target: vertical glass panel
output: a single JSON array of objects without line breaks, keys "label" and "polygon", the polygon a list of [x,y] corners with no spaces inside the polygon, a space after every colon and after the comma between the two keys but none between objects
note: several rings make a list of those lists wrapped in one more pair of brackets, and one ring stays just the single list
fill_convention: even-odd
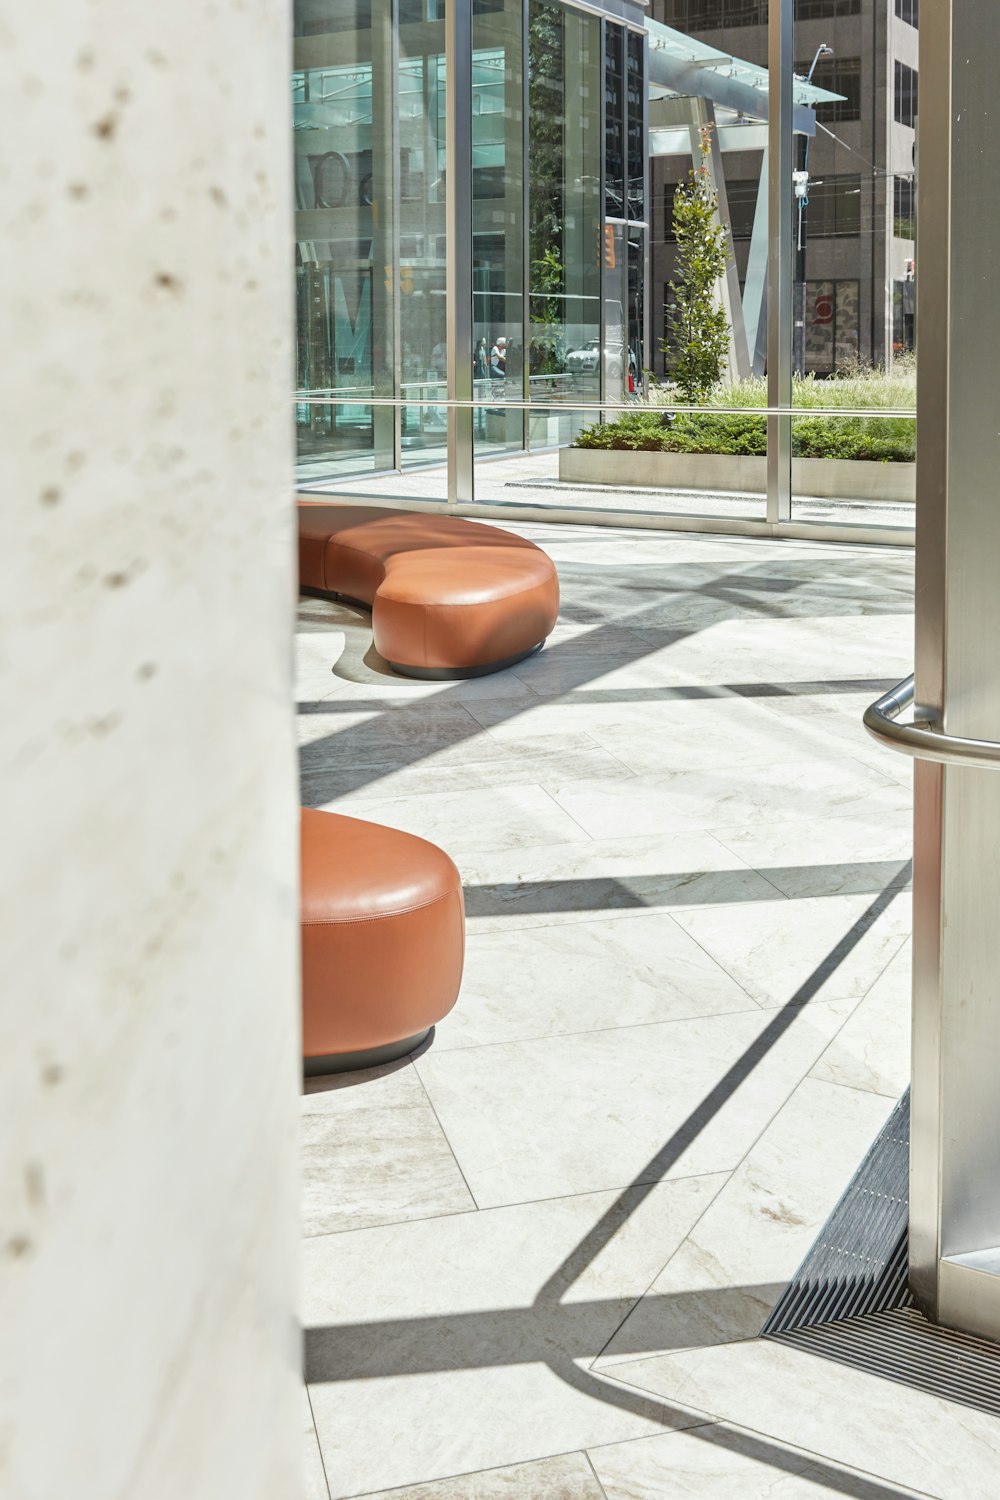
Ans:
[{"label": "vertical glass panel", "polygon": [[628,234],[627,342],[628,352],[628,366],[626,381],[629,397],[637,399],[646,393],[647,352],[645,346],[645,263],[647,234],[644,229],[630,228]]},{"label": "vertical glass panel", "polygon": [[625,109],[625,35],[622,27],[610,21],[605,24],[605,215],[610,218],[622,218],[626,216],[626,197],[625,182],[626,168]]},{"label": "vertical glass panel", "polygon": [[[600,191],[603,140],[600,18],[543,0],[529,0],[529,299],[528,364],[532,402],[562,405],[599,399],[601,372],[601,263],[604,252]],[[566,441],[581,426],[579,413],[540,412],[530,423],[529,442],[543,446]]]},{"label": "vertical glass panel", "polygon": [[645,115],[646,93],[642,35],[629,30],[627,37],[627,216],[631,220],[644,221],[646,217],[645,190]]},{"label": "vertical glass panel", "polygon": [[391,120],[392,81],[389,0],[296,0],[294,11],[293,123],[296,209],[297,391],[301,396],[337,396],[329,405],[300,400],[296,406],[300,483],[322,483],[343,475],[393,464],[393,410],[372,405],[372,396],[391,396],[394,355],[391,311],[392,215]]},{"label": "vertical glass panel", "polygon": [[472,100],[473,208],[473,278],[474,440],[477,456],[524,448],[524,410],[504,404],[506,395],[515,401],[524,400],[524,237],[522,0],[473,0],[473,96]]},{"label": "vertical glass panel", "polygon": [[796,135],[793,222],[794,286],[793,407],[805,413],[793,422],[793,513],[797,519],[846,520],[888,527],[912,527],[915,422],[901,413],[915,410],[914,155],[918,36],[891,5],[879,28],[861,24],[851,9],[797,2],[794,43],[795,73],[836,96],[816,104],[816,133]]},{"label": "vertical glass panel", "polygon": [[445,35],[436,0],[401,0],[398,33],[398,218],[400,393],[404,400],[399,416],[402,465],[445,460],[447,448],[446,407],[433,404],[447,396],[446,292],[445,99]]}]

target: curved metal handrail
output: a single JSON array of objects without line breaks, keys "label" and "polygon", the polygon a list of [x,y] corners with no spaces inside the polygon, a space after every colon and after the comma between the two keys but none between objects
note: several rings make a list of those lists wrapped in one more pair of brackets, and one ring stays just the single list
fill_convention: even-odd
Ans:
[{"label": "curved metal handrail", "polygon": [[945,734],[930,717],[911,724],[898,724],[897,717],[914,703],[914,674],[910,675],[868,707],[863,716],[864,727],[876,740],[892,749],[915,758],[944,764],[988,768],[1000,768],[1000,743]]}]

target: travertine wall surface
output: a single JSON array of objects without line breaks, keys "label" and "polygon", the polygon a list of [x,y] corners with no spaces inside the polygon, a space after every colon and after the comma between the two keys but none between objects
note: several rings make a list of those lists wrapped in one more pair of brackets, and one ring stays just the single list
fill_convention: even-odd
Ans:
[{"label": "travertine wall surface", "polygon": [[45,0],[0,0],[0,389],[4,416],[0,471],[0,1496],[14,1500],[296,1500],[299,1427],[294,1117],[298,1053],[296,827],[289,667],[292,605],[288,9],[273,0]]}]

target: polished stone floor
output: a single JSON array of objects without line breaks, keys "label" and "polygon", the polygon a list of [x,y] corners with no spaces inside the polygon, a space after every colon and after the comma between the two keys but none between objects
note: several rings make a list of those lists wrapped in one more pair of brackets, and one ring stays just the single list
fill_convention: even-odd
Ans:
[{"label": "polished stone floor", "polygon": [[[605,485],[560,481],[558,448],[526,453],[477,453],[474,474],[474,495],[480,503],[585,511],[597,510],[638,513],[644,516],[690,516],[764,520],[767,513],[764,495],[640,487],[624,484],[611,490]],[[359,500],[447,501],[447,467],[440,454],[437,461],[418,463],[400,472],[340,474],[328,461],[299,464],[299,482],[304,489]],[[907,531],[914,527],[914,505],[905,503],[863,501],[849,498],[823,499],[795,494],[792,503],[792,518],[797,522],[841,523]],[[850,489],[851,464],[843,464],[845,489]]]},{"label": "polished stone floor", "polygon": [[662,1497],[993,1500],[1000,1489],[1000,1424],[981,1414],[757,1338],[760,1327],[908,1080],[909,764],[866,739],[861,709],[912,667],[912,553],[900,550],[535,525],[523,528],[557,560],[564,594],[560,623],[543,653],[510,671],[464,684],[415,684],[392,676],[372,651],[368,618],[349,607],[304,600],[298,642],[303,799],[426,835],[452,853],[465,877],[470,941],[459,1005],[413,1061],[359,1075],[310,1081],[304,1095],[306,1397],[303,1412],[312,1499],[394,1495],[397,1500],[658,1500]]}]

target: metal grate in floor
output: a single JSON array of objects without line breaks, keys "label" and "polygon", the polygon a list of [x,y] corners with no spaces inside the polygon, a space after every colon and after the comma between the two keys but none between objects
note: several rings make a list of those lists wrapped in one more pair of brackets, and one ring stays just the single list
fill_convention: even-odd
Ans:
[{"label": "metal grate in floor", "polygon": [[906,1242],[908,1209],[909,1091],[901,1098],[809,1252],[761,1331],[767,1336],[909,1305]]},{"label": "metal grate in floor", "polygon": [[907,1283],[909,1092],[900,1100],[806,1258],[766,1322],[761,1335],[910,1387],[1000,1416],[1000,1345],[929,1323],[915,1307]]}]

